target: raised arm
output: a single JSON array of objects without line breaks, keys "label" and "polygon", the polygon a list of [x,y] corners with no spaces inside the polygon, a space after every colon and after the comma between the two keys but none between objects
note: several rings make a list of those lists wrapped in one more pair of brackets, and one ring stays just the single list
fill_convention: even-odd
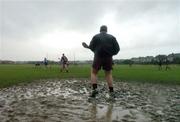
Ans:
[{"label": "raised arm", "polygon": [[84,42],[82,42],[82,46],[85,48],[88,48],[89,50],[89,46]]}]

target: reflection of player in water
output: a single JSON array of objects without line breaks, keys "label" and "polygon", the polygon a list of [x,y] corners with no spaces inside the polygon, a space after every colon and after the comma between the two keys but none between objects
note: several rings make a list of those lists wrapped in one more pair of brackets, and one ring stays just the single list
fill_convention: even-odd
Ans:
[{"label": "reflection of player in water", "polygon": [[99,106],[95,103],[93,103],[91,107],[90,105],[91,109],[90,107],[91,119],[94,121],[98,121],[100,119],[105,121],[106,122],[111,122],[112,120],[113,106],[113,104],[109,104],[108,106],[104,106],[104,108],[99,108]]},{"label": "reflection of player in water", "polygon": [[63,52],[61,59],[60,58],[60,62],[62,63],[61,73],[64,69],[67,73],[68,71],[68,59],[64,54]]}]

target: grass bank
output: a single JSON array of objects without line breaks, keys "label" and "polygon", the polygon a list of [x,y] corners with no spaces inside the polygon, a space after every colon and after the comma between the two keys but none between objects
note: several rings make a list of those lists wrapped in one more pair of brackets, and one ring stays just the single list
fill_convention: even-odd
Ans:
[{"label": "grass bank", "polygon": [[[51,68],[46,68],[42,66],[40,67],[36,67],[33,65],[21,65],[15,64],[17,65],[0,65],[0,88],[5,87],[13,85],[20,83],[32,82],[32,81],[40,79],[47,79],[56,78],[60,79],[69,78],[90,78],[90,65],[81,65],[73,66],[75,65],[70,65],[69,69],[69,73],[62,72],[61,73],[58,65],[52,65]],[[171,65],[171,70],[165,71],[166,70],[159,71],[157,66],[153,65],[132,65],[134,66],[130,67],[127,65],[115,65],[114,68],[113,72],[113,76],[116,81],[127,81],[148,82],[153,83],[174,84],[179,84],[180,86],[180,66],[178,65]],[[105,77],[103,71],[100,71],[99,76],[101,78]]]}]

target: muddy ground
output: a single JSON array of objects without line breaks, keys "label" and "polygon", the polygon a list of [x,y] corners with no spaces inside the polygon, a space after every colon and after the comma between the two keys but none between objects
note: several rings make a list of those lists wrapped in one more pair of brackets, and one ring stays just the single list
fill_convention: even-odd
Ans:
[{"label": "muddy ground", "polygon": [[106,82],[99,82],[98,87],[100,93],[96,99],[88,102],[88,96],[91,90],[90,86],[90,81],[83,79],[79,80],[75,79],[69,80],[44,80],[24,85],[16,86],[13,87],[0,89],[0,121],[3,122],[180,122],[180,86],[172,86],[152,84],[135,83],[119,82],[114,82],[114,84],[116,95],[116,100],[114,101],[109,100],[108,90],[107,89]]}]

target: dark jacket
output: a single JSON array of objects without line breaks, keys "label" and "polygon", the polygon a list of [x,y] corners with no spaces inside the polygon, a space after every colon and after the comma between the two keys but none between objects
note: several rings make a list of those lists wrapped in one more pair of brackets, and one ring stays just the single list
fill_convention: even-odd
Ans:
[{"label": "dark jacket", "polygon": [[89,48],[94,52],[95,56],[102,57],[112,57],[112,56],[117,54],[119,52],[120,48],[118,43],[115,37],[111,35],[104,32],[102,32],[100,33],[95,35],[92,39],[90,43]]}]

